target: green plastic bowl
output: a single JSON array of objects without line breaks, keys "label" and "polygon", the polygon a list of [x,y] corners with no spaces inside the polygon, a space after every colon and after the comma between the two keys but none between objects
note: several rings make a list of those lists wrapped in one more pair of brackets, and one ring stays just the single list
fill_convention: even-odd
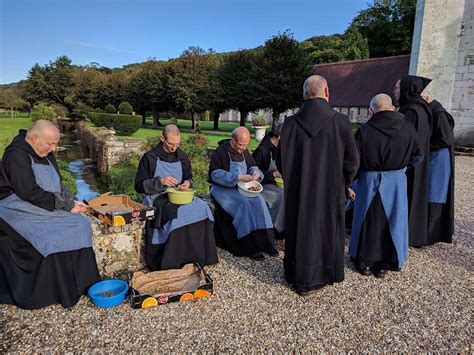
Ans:
[{"label": "green plastic bowl", "polygon": [[191,203],[193,200],[194,195],[195,191],[194,189],[189,189],[182,191],[177,188],[171,188],[167,189],[168,197],[169,202],[178,205],[183,205]]},{"label": "green plastic bowl", "polygon": [[274,179],[277,186],[281,188],[282,190],[284,187],[284,183],[282,178],[275,177]]}]

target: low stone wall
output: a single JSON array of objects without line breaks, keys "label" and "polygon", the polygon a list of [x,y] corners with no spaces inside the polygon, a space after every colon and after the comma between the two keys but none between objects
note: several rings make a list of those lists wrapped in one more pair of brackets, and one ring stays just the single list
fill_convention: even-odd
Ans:
[{"label": "low stone wall", "polygon": [[102,278],[109,278],[122,277],[135,271],[144,269],[146,267],[145,262],[145,249],[144,240],[142,236],[145,222],[136,220],[131,223],[121,227],[110,227],[95,217],[89,216],[93,232],[93,248],[100,274]]},{"label": "low stone wall", "polygon": [[94,161],[100,174],[106,174],[111,167],[122,160],[126,157],[134,153],[141,155],[144,151],[143,142],[131,142],[119,140],[111,131],[103,129],[94,129],[81,122],[77,127],[77,134],[78,138],[81,142],[81,146],[84,153]]}]

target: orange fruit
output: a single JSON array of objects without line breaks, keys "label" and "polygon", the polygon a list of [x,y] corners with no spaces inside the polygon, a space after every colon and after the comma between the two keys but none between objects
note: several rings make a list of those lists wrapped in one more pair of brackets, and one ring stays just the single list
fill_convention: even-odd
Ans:
[{"label": "orange fruit", "polygon": [[189,293],[187,293],[183,294],[180,298],[180,302],[184,302],[190,300],[194,299],[193,298],[193,294]]},{"label": "orange fruit", "polygon": [[194,295],[193,295],[195,299],[199,298],[208,297],[212,295],[212,293],[208,291],[202,289],[198,289],[194,291]]},{"label": "orange fruit", "polygon": [[158,306],[158,301],[153,297],[147,297],[142,303],[141,308],[152,308]]}]

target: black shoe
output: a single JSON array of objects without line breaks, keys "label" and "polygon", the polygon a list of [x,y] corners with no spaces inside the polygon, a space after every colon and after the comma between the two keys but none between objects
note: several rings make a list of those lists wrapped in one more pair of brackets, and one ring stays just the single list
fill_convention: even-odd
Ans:
[{"label": "black shoe", "polygon": [[324,287],[326,285],[320,285],[308,290],[298,290],[294,291],[300,296],[304,296],[303,297],[311,295],[315,293]]},{"label": "black shoe", "polygon": [[369,268],[371,267],[366,267],[362,268],[358,268],[357,270],[361,275],[366,276],[370,276],[372,273],[371,269]]},{"label": "black shoe", "polygon": [[280,256],[279,255],[279,251],[276,249],[275,249],[268,251],[267,254],[272,257]]},{"label": "black shoe", "polygon": [[377,269],[375,270],[374,271],[374,276],[377,278],[382,279],[384,278],[386,274],[386,270],[382,269]]},{"label": "black shoe", "polygon": [[256,253],[250,256],[251,259],[257,261],[261,261],[265,260],[265,257],[263,253],[259,252]]}]

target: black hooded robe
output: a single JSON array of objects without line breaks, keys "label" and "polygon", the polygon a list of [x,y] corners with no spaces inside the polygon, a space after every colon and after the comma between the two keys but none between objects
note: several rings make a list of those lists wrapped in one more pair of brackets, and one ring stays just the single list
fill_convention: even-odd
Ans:
[{"label": "black hooded robe", "polygon": [[417,131],[420,148],[424,156],[423,162],[412,169],[407,169],[407,182],[409,214],[409,246],[420,247],[429,245],[428,236],[428,202],[429,180],[429,166],[430,140],[432,129],[431,125],[432,115],[431,110],[428,104],[420,95],[426,87],[432,81],[429,79],[411,75],[401,77],[400,87],[399,112],[404,114],[406,120],[414,125]]},{"label": "black hooded robe", "polygon": [[359,165],[359,159],[350,123],[348,117],[333,110],[325,99],[318,98],[306,100],[299,111],[293,116],[287,118],[284,123],[277,155],[277,166],[283,177],[284,185],[286,238],[284,263],[285,277],[288,283],[292,285],[296,292],[305,292],[325,285],[344,281],[345,208],[345,188],[350,185]]},{"label": "black hooded robe", "polygon": [[[422,159],[418,141],[418,137],[413,125],[407,122],[402,114],[391,111],[380,111],[372,116],[367,123],[360,127],[354,136],[360,156],[360,164],[359,171],[390,171],[402,169],[411,163],[416,164]],[[398,270],[398,264],[397,253],[393,243],[388,221],[379,192],[377,192],[366,213],[359,237],[357,255],[354,259],[358,268],[372,267],[382,269]]]},{"label": "black hooded robe", "polygon": [[[0,304],[12,304],[24,309],[36,309],[55,304],[60,304],[66,308],[74,306],[89,287],[100,280],[93,247],[70,251],[54,253],[44,257],[24,238],[0,217]],[[54,154],[50,153],[46,158],[39,157],[24,139],[27,131],[21,130],[19,134],[7,148],[0,164],[0,200],[15,193],[23,199],[39,207],[52,211],[58,208],[58,200],[53,193],[45,191],[38,186],[31,168],[30,155],[37,164],[47,164],[51,163],[59,174],[59,171]]]},{"label": "black hooded robe", "polygon": [[453,131],[455,123],[452,117],[437,100],[433,100],[430,105],[433,115],[433,131],[430,142],[430,148],[432,152],[440,149],[447,148],[450,150],[451,165],[451,172],[446,203],[442,204],[436,203],[429,203],[429,219],[428,242],[429,245],[439,242],[451,243],[454,230],[454,174],[455,170],[454,149],[454,135]]},{"label": "black hooded robe", "polygon": [[[155,220],[147,221],[145,228],[146,250],[146,262],[148,267],[153,270],[177,269],[188,263],[198,262],[202,265],[212,265],[217,263],[218,259],[213,230],[213,222],[208,219],[190,224],[174,230],[170,233],[166,243],[153,245],[152,240],[154,229],[160,227],[176,217],[179,206],[169,203],[165,194],[155,199],[154,205],[157,209]],[[172,163],[181,161],[182,171],[182,179],[179,183],[192,179],[191,163],[186,153],[179,149],[172,153],[168,153],[162,148],[164,144],[160,143],[145,154],[140,161],[135,180],[135,188],[137,192],[151,195],[166,191],[166,186],[162,186],[158,178],[154,178],[158,158],[162,161]]]}]

